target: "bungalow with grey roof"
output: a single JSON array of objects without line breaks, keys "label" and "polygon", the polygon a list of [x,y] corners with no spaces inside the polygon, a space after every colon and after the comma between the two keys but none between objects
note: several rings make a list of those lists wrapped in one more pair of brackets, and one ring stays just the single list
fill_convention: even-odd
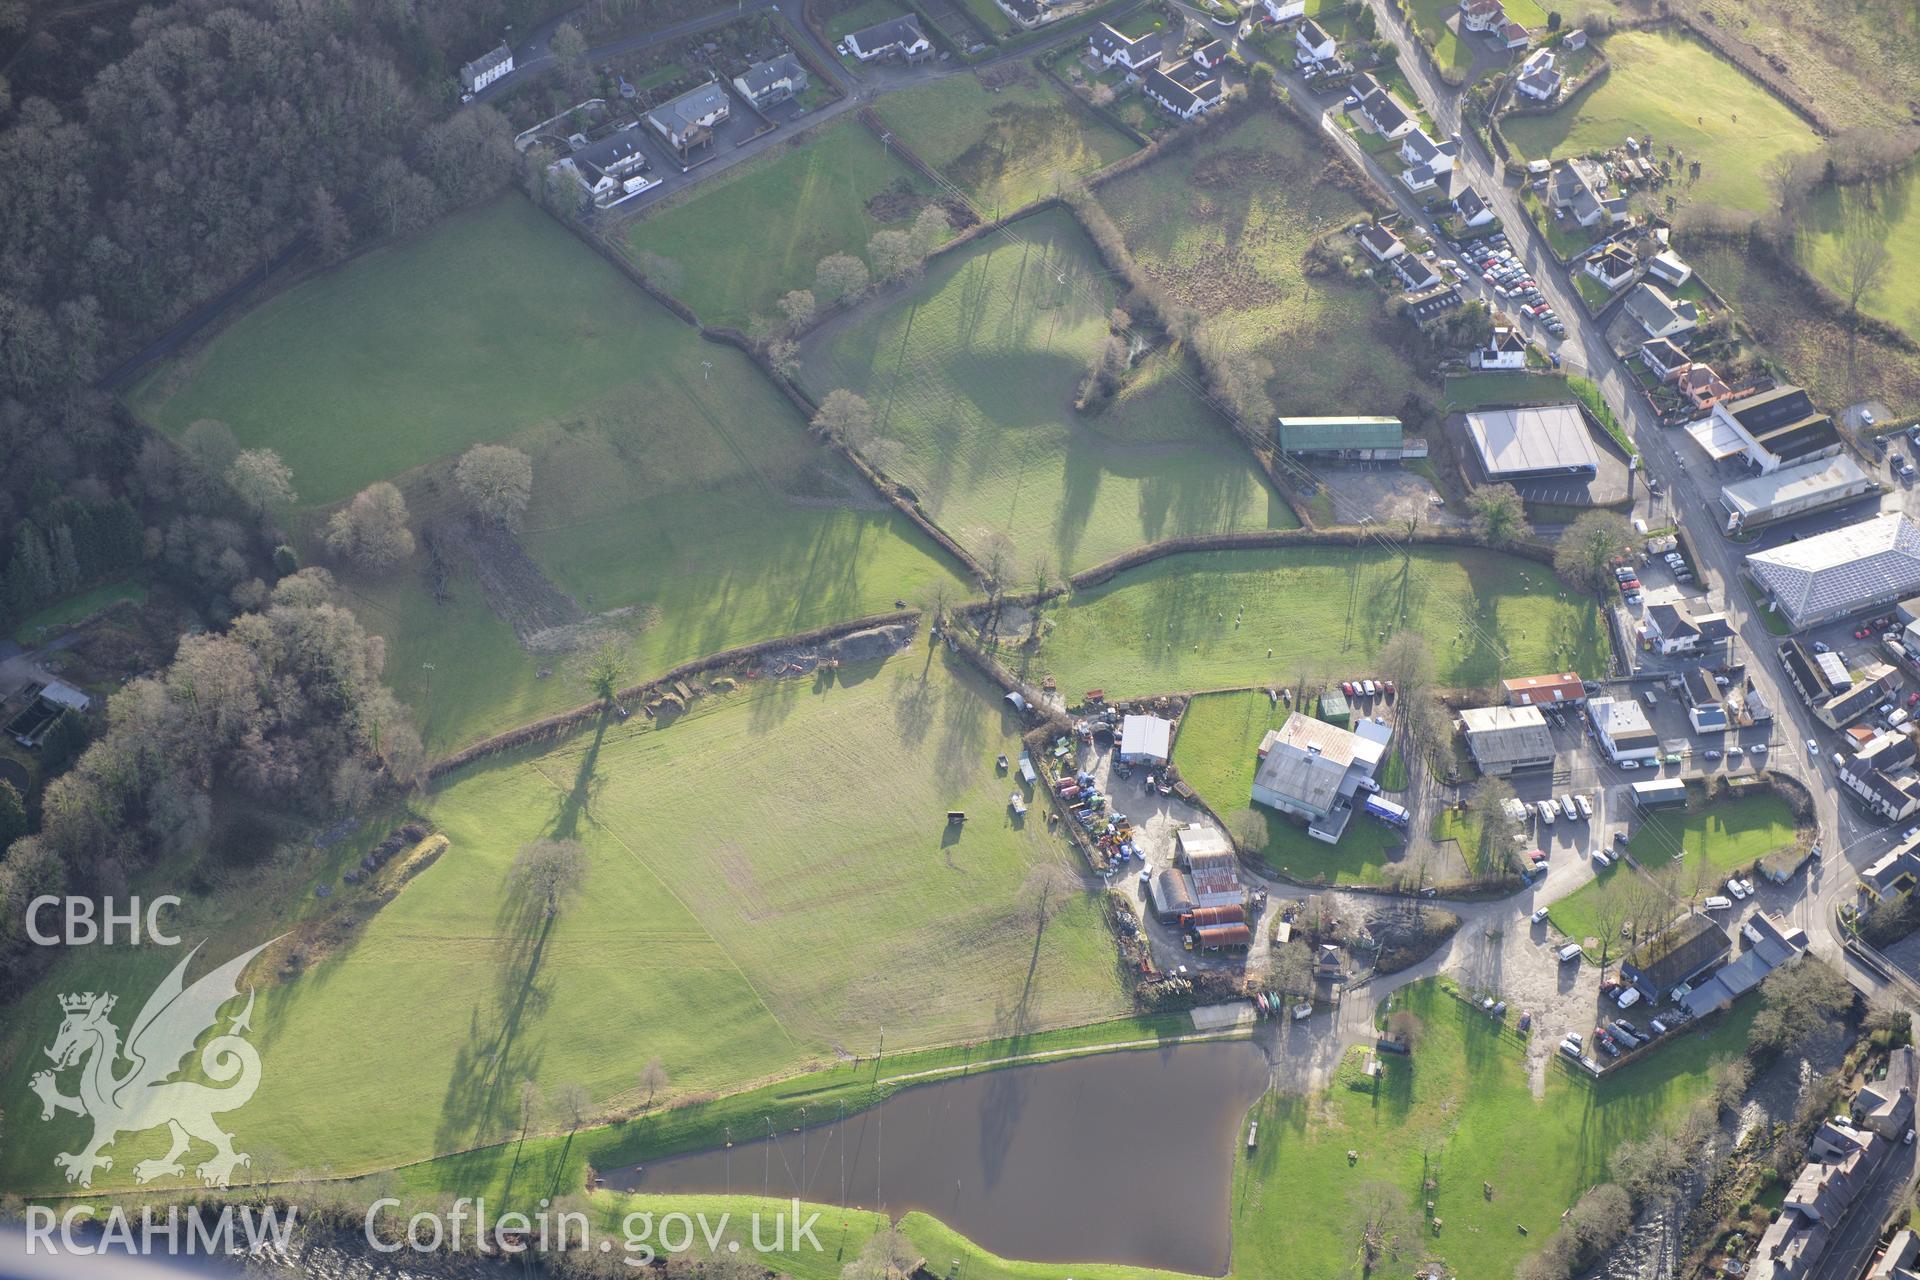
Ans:
[{"label": "bungalow with grey roof", "polygon": [[724,88],[716,80],[696,88],[648,111],[644,118],[660,137],[684,159],[694,148],[712,145],[714,127],[728,119],[730,114],[730,100]]},{"label": "bungalow with grey roof", "polygon": [[915,15],[904,15],[850,34],[843,40],[847,50],[862,63],[897,56],[909,62],[916,62],[931,56],[932,48]]},{"label": "bungalow with grey roof", "polygon": [[792,99],[808,87],[809,81],[805,68],[793,53],[789,52],[775,58],[754,63],[732,79],[733,87],[756,108],[762,111]]}]

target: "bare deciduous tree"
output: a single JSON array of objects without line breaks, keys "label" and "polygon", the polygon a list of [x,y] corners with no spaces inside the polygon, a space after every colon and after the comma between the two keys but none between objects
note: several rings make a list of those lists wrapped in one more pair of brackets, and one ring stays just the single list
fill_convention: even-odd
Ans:
[{"label": "bare deciduous tree", "polygon": [[1506,545],[1527,538],[1533,530],[1526,518],[1524,502],[1512,484],[1475,485],[1466,497],[1475,536],[1492,547]]},{"label": "bare deciduous tree", "polygon": [[1555,550],[1554,568],[1569,582],[1583,589],[1599,591],[1612,583],[1611,560],[1625,551],[1634,536],[1626,517],[1612,511],[1592,510],[1581,514],[1565,529]]},{"label": "bare deciduous tree", "polygon": [[378,572],[389,568],[413,554],[416,540],[408,527],[409,513],[403,496],[397,487],[385,480],[364,488],[345,508],[334,513],[327,526],[325,542],[331,553],[365,570]]},{"label": "bare deciduous tree", "polygon": [[864,398],[855,392],[843,388],[830,391],[822,401],[811,424],[824,434],[842,441],[850,447],[859,450],[871,443],[876,421],[874,410]]},{"label": "bare deciduous tree", "polygon": [[512,447],[480,443],[472,447],[462,456],[455,468],[455,483],[474,511],[483,519],[508,528],[516,527],[530,500],[533,471],[532,460],[526,453]]},{"label": "bare deciduous tree", "polygon": [[798,289],[783,294],[777,301],[777,306],[785,318],[790,330],[799,330],[811,323],[817,311],[817,302],[812,290]]},{"label": "bare deciduous tree", "polygon": [[552,919],[567,900],[579,891],[585,879],[586,859],[583,846],[576,840],[540,840],[524,846],[515,857],[509,873],[512,883],[540,903],[542,918]]},{"label": "bare deciduous tree", "polygon": [[867,248],[874,276],[882,280],[890,280],[903,276],[917,267],[920,258],[914,253],[908,233],[897,229],[883,229],[870,237]]},{"label": "bare deciduous tree", "polygon": [[668,1084],[668,1074],[661,1060],[657,1057],[649,1060],[642,1069],[638,1081],[641,1088],[646,1089],[647,1099],[646,1105],[651,1106],[658,1091]]},{"label": "bare deciduous tree", "polygon": [[591,1098],[586,1086],[577,1082],[568,1082],[561,1085],[555,1097],[555,1110],[560,1119],[566,1123],[570,1132],[578,1129],[585,1120],[591,1105]]},{"label": "bare deciduous tree", "polygon": [[292,484],[292,472],[272,449],[259,448],[243,450],[235,456],[227,471],[228,482],[241,499],[250,507],[261,513],[292,505],[298,498]]},{"label": "bare deciduous tree", "polygon": [[1363,1277],[1369,1277],[1376,1268],[1397,1260],[1417,1238],[1417,1226],[1409,1196],[1402,1188],[1382,1180],[1369,1180],[1354,1189],[1349,1198],[1350,1232],[1354,1242],[1355,1257]]},{"label": "bare deciduous tree", "polygon": [[865,263],[858,258],[844,253],[836,253],[822,258],[816,267],[815,294],[828,301],[846,301],[866,289],[871,275]]}]

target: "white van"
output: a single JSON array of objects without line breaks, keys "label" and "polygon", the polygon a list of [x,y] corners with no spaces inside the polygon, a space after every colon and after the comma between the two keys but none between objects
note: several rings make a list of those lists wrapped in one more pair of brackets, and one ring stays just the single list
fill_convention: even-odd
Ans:
[{"label": "white van", "polygon": [[1705,898],[1702,904],[1707,911],[1714,911],[1730,909],[1733,904],[1729,898],[1715,895]]},{"label": "white van", "polygon": [[1562,814],[1569,822],[1576,821],[1579,815],[1573,800],[1570,796],[1562,796],[1559,802]]},{"label": "white van", "polygon": [[1616,1001],[1619,1008],[1626,1009],[1638,1002],[1641,997],[1641,993],[1637,987],[1627,985],[1621,989]]},{"label": "white van", "polygon": [[1576,960],[1581,956],[1581,947],[1576,943],[1568,943],[1557,951],[1558,959],[1563,963]]},{"label": "white van", "polygon": [[1591,820],[1593,813],[1592,805],[1584,794],[1575,794],[1572,798],[1579,811],[1580,817],[1584,820]]},{"label": "white van", "polygon": [[1613,859],[1606,851],[1595,849],[1592,854],[1592,860],[1595,866],[1603,869],[1611,866]]},{"label": "white van", "polygon": [[1551,826],[1556,820],[1556,810],[1551,800],[1541,800],[1536,803],[1536,811],[1540,820],[1543,825]]}]

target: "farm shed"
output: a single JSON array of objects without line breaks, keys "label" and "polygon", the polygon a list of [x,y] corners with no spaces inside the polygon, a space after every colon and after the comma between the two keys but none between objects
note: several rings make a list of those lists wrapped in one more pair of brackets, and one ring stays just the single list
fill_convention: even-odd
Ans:
[{"label": "farm shed", "polygon": [[1240,905],[1227,905],[1229,906],[1205,907],[1199,908],[1187,917],[1186,923],[1196,929],[1232,924],[1246,924],[1245,908]]},{"label": "farm shed", "polygon": [[1146,763],[1163,764],[1169,759],[1173,724],[1163,717],[1144,715],[1128,715],[1123,717],[1118,758],[1125,763]]},{"label": "farm shed", "polygon": [[1166,923],[1171,923],[1197,909],[1197,905],[1183,875],[1175,870],[1169,868],[1160,870],[1150,883],[1150,895],[1156,917]]},{"label": "farm shed", "polygon": [[1308,417],[1304,418],[1278,418],[1274,440],[1281,450],[1297,454],[1349,457],[1371,460],[1397,460],[1402,456],[1404,429],[1400,419],[1389,417]]},{"label": "farm shed", "polygon": [[1195,931],[1196,946],[1203,950],[1245,950],[1250,946],[1252,938],[1250,927],[1243,923],[1233,923],[1201,927]]}]

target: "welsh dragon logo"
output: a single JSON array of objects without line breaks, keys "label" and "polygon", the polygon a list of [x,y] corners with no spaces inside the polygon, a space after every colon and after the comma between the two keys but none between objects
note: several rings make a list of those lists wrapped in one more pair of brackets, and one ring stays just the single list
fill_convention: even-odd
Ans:
[{"label": "welsh dragon logo", "polygon": [[[113,1159],[100,1153],[120,1135],[168,1126],[172,1146],[163,1158],[140,1161],[133,1169],[138,1184],[183,1173],[182,1159],[196,1139],[213,1147],[213,1155],[195,1169],[207,1187],[227,1187],[236,1167],[250,1164],[250,1156],[233,1150],[233,1137],[215,1121],[216,1114],[240,1108],[253,1096],[261,1076],[259,1054],[240,1034],[250,1029],[254,995],[249,987],[246,1006],[199,1051],[203,1075],[222,1087],[173,1079],[203,1033],[217,1023],[221,1007],[239,994],[237,982],[248,963],[269,944],[262,944],[185,986],[183,976],[200,947],[196,946],[154,990],[127,1032],[125,1044],[110,1017],[118,997],[90,992],[61,996],[64,1019],[47,1055],[56,1065],[33,1076],[29,1085],[42,1101],[44,1121],[65,1110],[93,1120],[93,1136],[78,1152],[56,1154],[54,1162],[71,1182],[90,1187],[95,1169],[111,1170]],[[78,1093],[72,1097],[60,1091],[57,1074],[78,1066]]]}]

